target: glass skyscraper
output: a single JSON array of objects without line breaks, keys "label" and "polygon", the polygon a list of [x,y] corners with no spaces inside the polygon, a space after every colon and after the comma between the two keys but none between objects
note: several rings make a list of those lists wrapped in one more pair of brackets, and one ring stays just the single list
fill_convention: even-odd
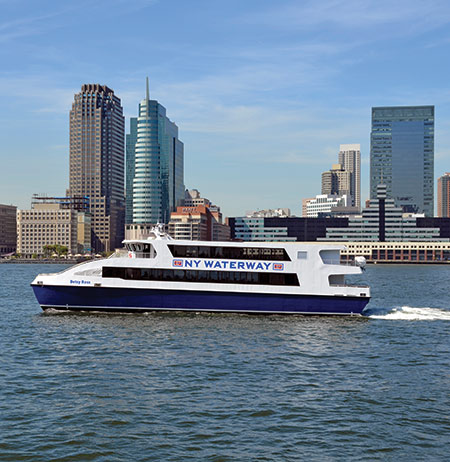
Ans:
[{"label": "glass skyscraper", "polygon": [[377,199],[377,185],[385,184],[387,188],[387,196],[395,201],[396,206],[401,207],[406,212],[423,213],[427,216],[433,216],[434,206],[434,189],[433,185],[434,169],[434,106],[409,106],[405,107],[372,107],[371,153],[370,160],[370,199]]},{"label": "glass skyscraper", "polygon": [[155,100],[149,100],[148,78],[147,85],[146,97],[139,105],[139,117],[130,119],[130,132],[127,136],[126,142],[127,150],[126,168],[127,176],[126,181],[127,209],[126,214],[127,224],[145,225],[169,222],[171,212],[176,210],[177,206],[181,205],[184,198],[184,149],[183,144],[178,138],[178,127],[166,115],[166,109]]}]

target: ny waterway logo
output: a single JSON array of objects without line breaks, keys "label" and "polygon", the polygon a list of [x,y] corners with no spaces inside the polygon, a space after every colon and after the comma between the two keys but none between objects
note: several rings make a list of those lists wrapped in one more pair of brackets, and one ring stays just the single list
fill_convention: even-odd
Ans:
[{"label": "ny waterway logo", "polygon": [[224,269],[247,270],[259,270],[266,271],[271,270],[280,271],[284,270],[284,263],[250,262],[220,260],[193,260],[172,259],[172,267],[182,268],[205,269]]}]

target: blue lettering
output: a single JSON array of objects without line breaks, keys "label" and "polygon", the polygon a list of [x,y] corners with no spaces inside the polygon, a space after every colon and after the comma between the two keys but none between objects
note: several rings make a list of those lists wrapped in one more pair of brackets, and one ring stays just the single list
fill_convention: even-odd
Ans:
[{"label": "blue lettering", "polygon": [[260,270],[264,269],[262,263],[258,263],[256,266],[256,269],[262,269]]},{"label": "blue lettering", "polygon": [[194,262],[196,266],[196,268],[198,268],[200,263],[200,260],[194,260]]},{"label": "blue lettering", "polygon": [[245,262],[247,269],[254,269],[255,267],[255,262]]},{"label": "blue lettering", "polygon": [[206,268],[212,268],[213,266],[213,261],[209,260],[205,260],[204,263]]},{"label": "blue lettering", "polygon": [[217,261],[214,266],[214,268],[217,268],[222,269],[221,264],[219,261]]},{"label": "blue lettering", "polygon": [[265,267],[266,265],[266,270],[269,270],[270,264],[271,263],[264,263],[263,263]]},{"label": "blue lettering", "polygon": [[236,262],[230,262],[230,269],[236,269]]},{"label": "blue lettering", "polygon": [[223,261],[221,262],[222,264],[224,269],[226,269],[229,262],[227,261]]},{"label": "blue lettering", "polygon": [[237,268],[240,269],[245,269],[245,265],[244,262],[238,262],[237,264]]},{"label": "blue lettering", "polygon": [[187,260],[185,260],[184,263],[185,263],[185,267],[191,267],[192,269],[192,263],[194,262]]}]

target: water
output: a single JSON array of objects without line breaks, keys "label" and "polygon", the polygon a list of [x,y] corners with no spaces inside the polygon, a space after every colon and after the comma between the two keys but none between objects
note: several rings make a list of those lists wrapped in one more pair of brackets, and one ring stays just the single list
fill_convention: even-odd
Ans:
[{"label": "water", "polygon": [[370,266],[365,274],[374,294],[365,318],[302,317],[187,314],[109,315],[59,313],[42,314],[28,285],[36,273],[57,271],[63,266],[37,265],[0,265],[0,461],[220,461],[447,460],[450,440],[450,402],[450,317],[449,266]]}]

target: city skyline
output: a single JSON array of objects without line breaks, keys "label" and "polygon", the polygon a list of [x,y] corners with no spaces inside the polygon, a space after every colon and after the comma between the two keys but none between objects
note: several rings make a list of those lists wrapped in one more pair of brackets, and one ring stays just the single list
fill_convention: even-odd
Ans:
[{"label": "city skyline", "polygon": [[[142,80],[149,74],[152,96],[170,110],[171,119],[177,122],[185,147],[185,184],[188,189],[197,188],[221,206],[225,216],[241,215],[247,209],[289,207],[295,215],[301,215],[301,198],[315,196],[320,190],[320,174],[334,162],[339,144],[361,143],[361,200],[369,197],[370,110],[377,106],[432,105],[436,107],[436,135],[434,191],[438,177],[448,170],[450,146],[450,92],[446,78],[448,66],[444,59],[450,42],[447,33],[450,16],[450,6],[439,0],[427,5],[417,1],[399,2],[387,9],[387,2],[328,1],[320,3],[283,1],[279,3],[248,1],[244,6],[235,0],[204,9],[199,1],[198,8],[179,2],[138,1],[130,7],[119,1],[89,3],[89,15],[85,14],[87,1],[65,6],[52,0],[24,6],[24,2],[2,3],[3,18],[0,27],[2,69],[0,73],[2,162],[9,170],[0,187],[0,202],[28,208],[32,193],[61,194],[68,185],[69,133],[68,113],[73,95],[84,82],[100,83],[113,89],[123,103],[127,134],[130,119],[142,97]],[[104,22],[95,20],[101,12]],[[79,36],[81,21],[84,34]],[[154,36],[166,37],[155,42]]]}]

